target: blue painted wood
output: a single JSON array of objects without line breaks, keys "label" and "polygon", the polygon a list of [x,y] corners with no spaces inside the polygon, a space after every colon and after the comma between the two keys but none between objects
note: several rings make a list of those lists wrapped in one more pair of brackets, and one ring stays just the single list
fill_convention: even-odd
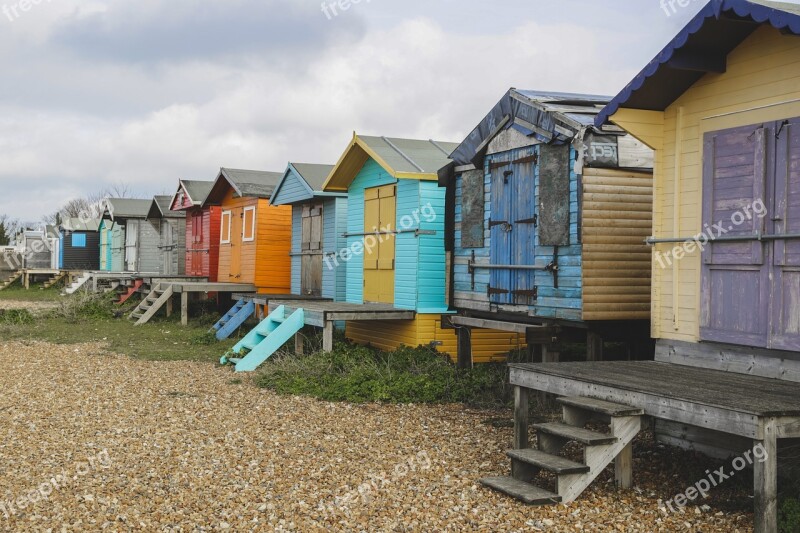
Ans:
[{"label": "blue painted wood", "polygon": [[[401,309],[415,310],[418,302],[418,269],[420,261],[420,253],[418,239],[414,233],[403,233],[396,236],[395,298],[394,305]],[[397,187],[397,220],[394,227],[399,230],[407,229],[416,230],[419,226],[414,217],[414,212],[420,212],[420,183],[416,180],[400,180]]]},{"label": "blue painted wood", "polygon": [[299,205],[294,205],[292,209],[292,227],[291,262],[291,288],[292,294],[299,295],[301,292],[302,257],[299,255],[302,251],[302,220],[303,204]]},{"label": "blue painted wood", "polygon": [[217,329],[216,338],[221,341],[228,338],[252,316],[255,314],[255,305],[251,302],[245,302],[241,300],[213,327]]},{"label": "blue painted wood", "polygon": [[443,313],[448,311],[446,300],[446,257],[444,252],[445,246],[445,212],[446,190],[434,182],[419,182],[420,200],[419,227],[422,232],[417,239],[419,252],[417,283],[418,297],[416,310],[421,313]]},{"label": "blue painted wood", "polygon": [[333,255],[345,248],[348,240],[343,236],[347,231],[347,198],[326,198],[323,203],[323,250],[326,255],[323,259],[323,279],[322,296],[337,301],[345,301],[346,295],[346,265],[337,265],[333,260]]},{"label": "blue painted wood", "polygon": [[304,309],[298,309],[287,318],[285,314],[285,306],[280,306],[255,328],[226,355],[221,360],[222,365],[234,360],[233,355],[242,354],[248,350],[247,355],[236,362],[236,372],[253,372],[305,326]]},{"label": "blue painted wood", "polygon": [[285,205],[310,200],[314,198],[314,192],[302,177],[297,172],[291,165],[287,169],[281,182],[270,201],[274,205]]}]

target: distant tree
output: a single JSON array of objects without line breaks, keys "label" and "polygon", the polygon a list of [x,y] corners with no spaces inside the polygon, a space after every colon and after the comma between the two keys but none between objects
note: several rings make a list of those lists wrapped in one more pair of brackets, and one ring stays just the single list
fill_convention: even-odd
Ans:
[{"label": "distant tree", "polygon": [[0,246],[8,246],[11,241],[11,237],[8,233],[8,229],[6,225],[6,222],[9,216],[5,215],[0,215]]}]

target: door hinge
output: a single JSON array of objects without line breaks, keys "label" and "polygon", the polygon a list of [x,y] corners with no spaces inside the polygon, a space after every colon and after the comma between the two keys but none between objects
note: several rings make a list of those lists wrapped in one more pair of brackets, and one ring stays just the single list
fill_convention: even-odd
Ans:
[{"label": "door hinge", "polygon": [[538,300],[538,286],[530,290],[515,290],[511,292],[513,296],[518,297],[522,297],[535,300]]},{"label": "door hinge", "polygon": [[520,220],[515,221],[516,224],[532,224],[535,226],[533,227],[538,227],[538,215],[534,215],[533,218],[526,219]]},{"label": "door hinge", "polygon": [[487,292],[488,296],[499,295],[504,295],[509,294],[509,290],[494,288],[489,285],[487,289]]}]

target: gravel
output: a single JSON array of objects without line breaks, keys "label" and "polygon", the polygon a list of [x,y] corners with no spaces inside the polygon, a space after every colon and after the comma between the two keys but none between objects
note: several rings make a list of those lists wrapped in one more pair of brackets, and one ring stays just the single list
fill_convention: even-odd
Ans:
[{"label": "gravel", "polygon": [[0,310],[26,310],[34,312],[44,311],[57,308],[59,304],[56,302],[38,302],[26,301],[4,300],[0,300]]},{"label": "gravel", "polygon": [[488,418],[511,415],[473,411],[460,406],[399,406],[334,404],[301,397],[281,397],[252,386],[248,379],[208,364],[187,362],[147,362],[109,353],[101,343],[72,346],[0,341],[0,499],[0,530],[9,531],[190,531],[439,531],[674,531],[731,532],[752,530],[752,516],[709,510],[667,515],[651,492],[661,481],[643,480],[646,490],[616,492],[605,476],[573,504],[554,507],[529,507],[480,487],[475,480],[486,475],[506,474],[509,464],[503,453],[511,441],[511,429],[484,423]]}]

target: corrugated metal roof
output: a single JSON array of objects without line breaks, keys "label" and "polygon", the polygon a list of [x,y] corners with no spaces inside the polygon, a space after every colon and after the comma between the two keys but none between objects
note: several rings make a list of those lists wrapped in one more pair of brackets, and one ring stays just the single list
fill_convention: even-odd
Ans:
[{"label": "corrugated metal roof", "polygon": [[106,199],[106,210],[113,219],[120,218],[139,218],[143,219],[147,218],[152,204],[152,200],[113,198]]},{"label": "corrugated metal roof", "polygon": [[284,174],[275,172],[259,171],[239,169],[222,168],[220,173],[224,176],[233,184],[238,194],[244,197],[249,197],[270,198],[275,188],[282,178]]},{"label": "corrugated metal roof", "polygon": [[98,218],[86,219],[86,220],[79,218],[70,217],[61,222],[60,228],[65,231],[78,232],[94,232],[98,231],[102,220]]},{"label": "corrugated metal roof", "polygon": [[647,110],[662,111],[707,73],[700,71],[670,67],[669,63],[681,50],[690,57],[714,54],[727,56],[762,24],[769,24],[779,30],[800,36],[800,5],[762,0],[711,0],[641,72],[610,102],[596,118],[595,124],[599,126],[622,107]]},{"label": "corrugated metal roof", "polygon": [[213,188],[214,182],[212,181],[186,180],[180,180],[181,185],[195,206],[202,205],[206,198]]},{"label": "corrugated metal roof", "polygon": [[541,142],[550,142],[557,139],[565,141],[578,134],[581,129],[593,127],[596,116],[612,98],[608,96],[529,90],[522,90],[511,88],[482,120],[479,124],[452,153],[451,157],[457,165],[480,164],[490,140],[503,131],[513,128]]},{"label": "corrugated metal roof", "polygon": [[151,219],[164,218],[171,218],[178,219],[186,217],[186,211],[174,211],[170,209],[173,198],[172,196],[158,195],[153,198],[150,209],[147,217]]},{"label": "corrugated metal roof", "polygon": [[315,192],[321,192],[324,184],[326,180],[335,167],[332,165],[312,164],[298,163],[291,163],[292,166]]}]

